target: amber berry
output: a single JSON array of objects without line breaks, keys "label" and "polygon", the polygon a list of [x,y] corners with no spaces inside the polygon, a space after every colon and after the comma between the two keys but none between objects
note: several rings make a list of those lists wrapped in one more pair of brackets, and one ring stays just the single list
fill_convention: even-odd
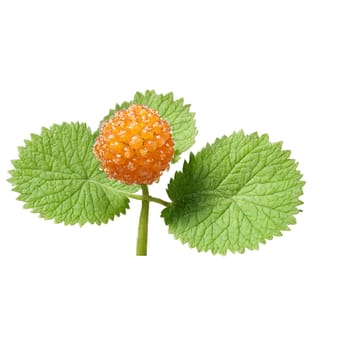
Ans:
[{"label": "amber berry", "polygon": [[100,134],[97,138],[94,147],[94,152],[101,165],[101,169],[106,173],[109,178],[121,181],[127,184],[150,184],[158,180],[164,170],[168,170],[169,166],[174,154],[174,144],[169,123],[165,120],[161,119],[157,111],[146,106],[140,105],[132,105],[124,110],[117,111],[114,117],[103,124]]}]

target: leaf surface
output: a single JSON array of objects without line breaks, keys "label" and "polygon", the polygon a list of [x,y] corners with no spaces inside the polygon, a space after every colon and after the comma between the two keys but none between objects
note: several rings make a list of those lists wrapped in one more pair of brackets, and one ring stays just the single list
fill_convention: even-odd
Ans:
[{"label": "leaf surface", "polygon": [[247,136],[243,132],[239,132],[216,140],[214,144],[208,145],[195,156],[191,154],[189,162],[185,162],[182,172],[177,172],[168,187],[168,194],[173,203],[161,212],[170,231],[178,239],[201,251],[224,254],[228,251],[235,252],[244,252],[246,248],[251,249],[258,249],[259,244],[280,235],[282,230],[288,230],[288,226],[295,223],[294,215],[298,213],[298,207],[302,202],[298,199],[302,194],[303,183],[295,161],[289,158],[290,152],[281,149],[282,143],[270,143],[267,134],[260,137],[255,133]]},{"label": "leaf surface", "polygon": [[128,207],[129,200],[127,195],[138,190],[138,186],[128,186],[108,179],[104,173],[99,170],[99,164],[93,153],[93,147],[95,136],[84,123],[65,123],[61,125],[54,125],[49,129],[43,128],[40,135],[31,134],[31,140],[25,142],[25,147],[19,147],[19,159],[13,161],[14,169],[10,171],[11,176],[9,180],[13,185],[13,190],[20,193],[18,199],[25,202],[24,208],[32,208],[32,212],[39,213],[44,219],[54,219],[56,223],[62,222],[66,224],[104,223],[125,212]]}]

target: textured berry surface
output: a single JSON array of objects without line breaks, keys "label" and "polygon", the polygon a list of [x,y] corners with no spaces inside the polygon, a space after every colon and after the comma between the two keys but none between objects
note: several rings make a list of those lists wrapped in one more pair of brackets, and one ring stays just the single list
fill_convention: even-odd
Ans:
[{"label": "textured berry surface", "polygon": [[157,111],[146,106],[140,105],[132,105],[124,110],[117,111],[114,117],[103,124],[100,134],[97,138],[94,147],[94,152],[101,164],[101,168],[110,178],[121,181],[127,184],[150,184],[159,179],[163,171],[169,169],[169,165],[174,155],[174,144],[169,123],[159,117]]}]

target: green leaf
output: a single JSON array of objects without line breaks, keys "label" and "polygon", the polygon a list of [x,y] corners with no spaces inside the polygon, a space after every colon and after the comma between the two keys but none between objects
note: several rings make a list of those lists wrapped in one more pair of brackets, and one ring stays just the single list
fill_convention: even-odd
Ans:
[{"label": "green leaf", "polygon": [[101,224],[125,212],[129,202],[127,194],[138,190],[138,186],[128,186],[108,179],[104,173],[99,170],[99,163],[95,158],[92,150],[95,137],[84,123],[65,123],[61,125],[54,125],[49,129],[43,128],[40,136],[31,134],[31,141],[25,141],[25,147],[19,147],[19,159],[13,161],[14,169],[9,172],[12,176],[9,180],[14,186],[13,190],[20,193],[18,199],[25,202],[24,208],[31,208],[32,212],[39,213],[44,219],[54,219],[56,223],[74,224],[78,223],[82,225],[87,222]]},{"label": "green leaf", "polygon": [[302,203],[298,198],[302,193],[303,182],[295,161],[289,158],[290,152],[281,150],[282,143],[270,143],[267,135],[259,136],[255,133],[247,136],[242,131],[219,139],[212,145],[208,145],[195,156],[191,154],[189,162],[185,162],[182,172],[177,172],[168,187],[168,194],[173,203],[161,212],[170,231],[176,238],[187,244],[192,248],[196,247],[198,251],[210,251],[215,254],[219,253],[224,255],[227,251],[244,253],[245,249],[258,249],[259,243],[264,243],[275,236],[280,236],[282,230],[288,230],[288,226],[295,223],[294,215],[298,213],[297,207]]},{"label": "green leaf", "polygon": [[116,111],[127,108],[132,104],[141,104],[157,110],[161,118],[165,119],[170,123],[175,144],[175,153],[173,161],[174,163],[180,159],[180,154],[186,151],[194,144],[197,131],[195,124],[195,118],[194,120],[195,113],[190,112],[190,105],[184,105],[184,100],[182,99],[174,100],[173,94],[169,93],[165,95],[157,94],[152,90],[150,91],[146,91],[145,94],[137,93],[135,95],[133,101],[121,103],[121,105],[117,104],[115,108],[110,110],[108,115],[103,119],[102,123],[113,117]]}]

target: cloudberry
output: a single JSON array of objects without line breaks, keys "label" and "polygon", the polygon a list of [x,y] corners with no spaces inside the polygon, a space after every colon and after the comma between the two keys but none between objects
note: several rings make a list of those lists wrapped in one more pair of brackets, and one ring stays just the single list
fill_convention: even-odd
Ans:
[{"label": "cloudberry", "polygon": [[114,117],[103,124],[100,134],[97,138],[94,147],[94,152],[101,165],[102,170],[106,173],[109,178],[121,181],[127,184],[150,184],[159,179],[163,171],[169,169],[169,165],[174,155],[174,144],[169,123],[165,120],[161,119],[157,111],[146,106],[140,105],[132,105],[124,110],[117,111]]}]

